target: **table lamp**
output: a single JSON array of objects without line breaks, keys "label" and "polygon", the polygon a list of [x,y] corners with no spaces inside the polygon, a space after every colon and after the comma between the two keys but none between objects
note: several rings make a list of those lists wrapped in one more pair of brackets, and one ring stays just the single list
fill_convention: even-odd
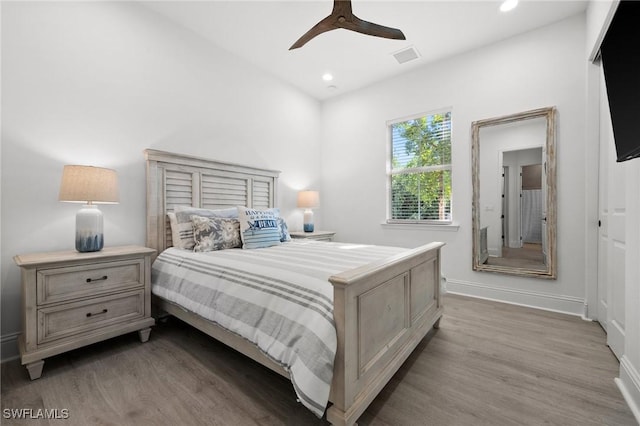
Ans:
[{"label": "table lamp", "polygon": [[104,247],[103,226],[103,215],[95,204],[113,204],[118,203],[118,194],[117,175],[115,170],[91,166],[71,165],[64,165],[59,197],[59,201],[68,202],[78,202],[85,203],[76,215],[76,233],[75,244],[77,252],[92,252],[99,251]]},{"label": "table lamp", "polygon": [[297,207],[305,209],[303,217],[303,226],[304,232],[314,232],[313,213],[312,209],[319,206],[319,195],[318,191],[299,191],[297,199]]}]

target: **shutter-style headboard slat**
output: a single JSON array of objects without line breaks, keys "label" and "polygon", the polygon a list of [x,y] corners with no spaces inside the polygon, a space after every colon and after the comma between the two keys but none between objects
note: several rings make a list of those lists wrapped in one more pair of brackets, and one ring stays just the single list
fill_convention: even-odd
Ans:
[{"label": "shutter-style headboard slat", "polygon": [[166,169],[165,178],[165,203],[169,211],[172,211],[175,205],[188,205],[192,204],[193,186],[193,173],[181,171]]},{"label": "shutter-style headboard slat", "polygon": [[248,178],[240,176],[233,177],[204,174],[202,176],[202,207],[214,209],[219,208],[234,207],[240,205],[245,205],[250,202],[248,195]]},{"label": "shutter-style headboard slat", "polygon": [[240,205],[258,208],[274,208],[279,171],[262,169],[149,149],[144,151],[147,169],[147,246],[156,249],[158,253],[171,246],[171,231],[166,212],[172,212],[177,205],[185,205],[213,209],[233,207]]},{"label": "shutter-style headboard slat", "polygon": [[268,208],[273,205],[272,194],[271,181],[266,181],[254,179],[253,182],[253,207],[258,208]]}]

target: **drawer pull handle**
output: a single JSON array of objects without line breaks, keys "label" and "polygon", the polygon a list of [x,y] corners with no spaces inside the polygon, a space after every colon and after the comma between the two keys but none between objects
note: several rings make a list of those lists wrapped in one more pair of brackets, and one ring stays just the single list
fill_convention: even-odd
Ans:
[{"label": "drawer pull handle", "polygon": [[104,308],[101,312],[93,313],[88,313],[87,312],[86,317],[89,317],[97,315],[104,314],[108,312],[108,309]]},{"label": "drawer pull handle", "polygon": [[99,278],[87,278],[86,281],[88,283],[99,281],[103,281],[108,279],[108,276],[105,275]]}]

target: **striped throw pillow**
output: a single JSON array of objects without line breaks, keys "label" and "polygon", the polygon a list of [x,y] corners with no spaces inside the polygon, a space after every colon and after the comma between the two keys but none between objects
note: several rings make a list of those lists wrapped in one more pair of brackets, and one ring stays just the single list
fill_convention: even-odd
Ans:
[{"label": "striped throw pillow", "polygon": [[240,232],[243,245],[243,249],[251,249],[268,247],[280,244],[281,240],[281,233],[278,218],[278,214],[272,210],[262,210],[238,206],[238,218],[240,222]]}]

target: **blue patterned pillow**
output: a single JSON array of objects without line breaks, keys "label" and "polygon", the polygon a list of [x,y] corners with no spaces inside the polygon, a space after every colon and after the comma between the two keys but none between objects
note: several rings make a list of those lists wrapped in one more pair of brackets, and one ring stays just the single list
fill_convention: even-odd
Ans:
[{"label": "blue patterned pillow", "polygon": [[278,223],[280,232],[280,241],[283,242],[291,241],[291,237],[288,230],[288,227],[284,219],[279,217],[278,219]]},{"label": "blue patterned pillow", "polygon": [[215,217],[211,218],[194,215],[191,217],[195,244],[193,251],[201,252],[221,250],[242,247],[240,232],[240,225],[237,219]]},{"label": "blue patterned pillow", "polygon": [[238,206],[238,215],[240,223],[240,229],[241,237],[244,249],[250,249],[268,247],[280,244],[281,240],[281,233],[277,213],[272,210],[262,210]]}]

